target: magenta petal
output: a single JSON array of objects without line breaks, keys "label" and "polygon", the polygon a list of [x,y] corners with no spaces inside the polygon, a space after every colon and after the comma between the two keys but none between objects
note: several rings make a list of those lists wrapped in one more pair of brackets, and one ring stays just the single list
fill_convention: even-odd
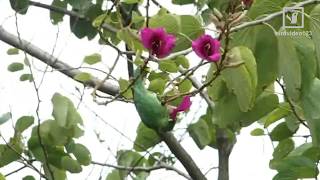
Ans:
[{"label": "magenta petal", "polygon": [[220,42],[216,39],[213,38],[209,35],[203,35],[201,36],[192,42],[192,48],[197,55],[201,58],[210,61],[218,61],[220,58]]},{"label": "magenta petal", "polygon": [[158,57],[161,58],[168,56],[171,52],[175,46],[176,38],[172,35],[166,35],[165,40],[163,42],[162,46],[160,48],[159,52]]},{"label": "magenta petal", "polygon": [[167,34],[164,28],[160,27],[161,28],[145,28],[141,30],[141,40],[144,47],[148,49],[151,54],[157,56],[155,57],[162,58],[168,56],[171,52],[172,50],[175,46],[176,39],[173,35]]},{"label": "magenta petal", "polygon": [[184,96],[182,101],[178,107],[176,109],[179,111],[184,111],[190,108],[191,104],[192,104],[190,100],[190,96]]},{"label": "magenta petal", "polygon": [[192,48],[193,50],[200,58],[205,59],[207,58],[205,52],[204,54],[203,49],[202,45],[203,46],[205,42],[205,38],[203,36],[199,38],[192,42]]},{"label": "magenta petal", "polygon": [[215,39],[213,39],[213,43],[212,43],[214,48],[213,49],[214,53],[219,53],[220,55],[220,48],[221,46],[220,41],[219,41]]},{"label": "magenta petal", "polygon": [[175,120],[178,112],[182,112],[188,110],[190,107],[192,103],[190,99],[190,96],[184,96],[182,101],[177,108],[174,109],[170,114],[170,118],[174,120]]},{"label": "magenta petal", "polygon": [[215,53],[217,54],[214,54],[208,57],[208,61],[214,62],[219,61],[221,56],[220,53]]},{"label": "magenta petal", "polygon": [[175,120],[178,112],[176,109],[174,110],[170,113],[170,118],[173,120]]},{"label": "magenta petal", "polygon": [[143,44],[145,48],[149,49],[152,48],[152,41],[154,34],[152,29],[148,28],[145,28],[141,30],[141,36],[140,34],[142,43]]}]

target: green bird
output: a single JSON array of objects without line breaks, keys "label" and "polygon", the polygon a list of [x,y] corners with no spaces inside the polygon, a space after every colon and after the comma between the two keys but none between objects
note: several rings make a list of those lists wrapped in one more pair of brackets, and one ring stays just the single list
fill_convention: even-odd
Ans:
[{"label": "green bird", "polygon": [[145,76],[146,76],[144,72],[141,73],[141,68],[137,68],[134,73],[135,82],[132,89],[133,89],[133,98],[135,106],[140,117],[143,123],[148,127],[158,132],[164,132],[172,130],[175,124],[175,120],[171,119],[170,117],[170,113],[166,106],[162,105],[155,93],[152,92],[147,90],[144,85],[144,80]]}]

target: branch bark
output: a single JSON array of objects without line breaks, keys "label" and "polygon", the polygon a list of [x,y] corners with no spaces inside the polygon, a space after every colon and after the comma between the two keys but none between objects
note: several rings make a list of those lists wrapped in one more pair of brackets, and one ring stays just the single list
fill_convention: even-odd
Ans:
[{"label": "branch bark", "polygon": [[230,141],[230,138],[229,138],[225,129],[217,128],[216,137],[217,135],[217,144],[219,159],[219,163],[218,180],[229,180],[229,158],[232,151],[233,147],[235,143],[234,141]]},{"label": "branch bark", "polygon": [[[0,27],[0,40],[8,44],[24,51],[30,55],[36,58],[55,69],[69,77],[75,80],[74,77],[79,74],[83,72],[59,60],[55,57],[46,52],[34,45],[30,43],[25,40],[21,39],[21,43],[19,42],[19,38],[12,34],[8,32],[1,26]],[[98,90],[107,94],[115,96],[119,93],[119,88],[117,85],[113,85],[109,83],[103,83],[98,89]],[[93,77],[90,81],[86,82],[85,85],[89,86],[94,87],[102,81],[97,78]]]},{"label": "branch bark", "polygon": [[159,134],[162,139],[167,145],[171,151],[177,158],[182,164],[185,168],[193,180],[206,180],[206,178],[204,175],[195,163],[193,159],[191,157],[181,145],[174,136],[171,132],[167,132]]}]

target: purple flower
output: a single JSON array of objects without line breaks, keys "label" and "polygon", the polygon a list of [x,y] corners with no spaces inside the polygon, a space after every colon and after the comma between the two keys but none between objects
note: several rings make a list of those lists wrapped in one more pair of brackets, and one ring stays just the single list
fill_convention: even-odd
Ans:
[{"label": "purple flower", "polygon": [[192,48],[199,57],[208,61],[213,62],[219,61],[221,56],[220,51],[220,42],[216,39],[213,38],[209,35],[202,35],[197,39],[192,42]]},{"label": "purple flower", "polygon": [[173,35],[167,34],[164,28],[145,28],[141,30],[141,39],[144,46],[144,47],[148,49],[152,55],[154,55],[159,58],[163,58],[169,55],[175,46],[176,39]]},{"label": "purple flower", "polygon": [[178,113],[179,112],[183,112],[189,109],[192,103],[190,100],[190,96],[184,96],[182,101],[179,105],[179,106],[173,109],[170,114],[170,118],[173,120],[175,120]]}]

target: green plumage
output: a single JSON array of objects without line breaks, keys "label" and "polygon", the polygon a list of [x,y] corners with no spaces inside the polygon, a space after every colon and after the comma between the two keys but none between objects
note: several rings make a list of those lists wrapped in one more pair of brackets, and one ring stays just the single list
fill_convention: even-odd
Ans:
[{"label": "green plumage", "polygon": [[169,119],[169,112],[165,106],[163,106],[154,93],[147,90],[144,85],[144,78],[140,68],[135,69],[135,82],[133,86],[133,97],[135,106],[142,121],[146,126],[155,130],[158,132],[163,132],[172,130],[174,126],[175,122]]}]

